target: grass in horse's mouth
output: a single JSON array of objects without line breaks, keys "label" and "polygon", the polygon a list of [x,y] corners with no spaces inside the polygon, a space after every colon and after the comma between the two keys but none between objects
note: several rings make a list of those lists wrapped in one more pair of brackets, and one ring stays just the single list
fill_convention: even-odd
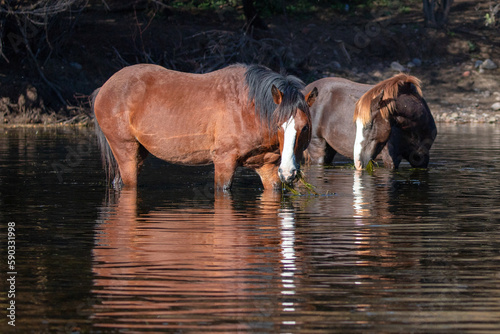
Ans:
[{"label": "grass in horse's mouth", "polygon": [[[306,190],[307,191],[307,195],[320,195],[315,191],[315,187],[311,184],[309,183],[305,180],[304,173],[300,170],[297,178],[301,183]],[[302,195],[299,191],[294,188],[293,184],[291,185],[290,185],[286,183],[282,183],[283,187],[282,189],[286,190],[294,195]]]},{"label": "grass in horse's mouth", "polygon": [[295,189],[293,185],[294,184],[290,185],[287,183],[282,182],[282,192],[289,192],[294,195],[300,195],[300,192]]},{"label": "grass in horse's mouth", "polygon": [[369,173],[373,173],[375,165],[376,164],[378,168],[378,164],[372,160],[370,160],[366,167],[366,171]]}]

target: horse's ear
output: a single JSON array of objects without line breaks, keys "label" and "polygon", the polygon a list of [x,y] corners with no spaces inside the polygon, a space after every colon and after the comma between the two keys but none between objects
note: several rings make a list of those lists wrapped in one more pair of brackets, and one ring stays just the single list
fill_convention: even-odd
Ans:
[{"label": "horse's ear", "polygon": [[283,93],[274,85],[272,85],[272,89],[271,90],[274,102],[274,103],[278,105],[281,104],[283,97]]},{"label": "horse's ear", "polygon": [[380,105],[383,99],[384,94],[384,90],[382,90],[378,96],[373,99],[373,103],[375,103],[379,105]]},{"label": "horse's ear", "polygon": [[379,95],[372,99],[371,104],[371,111],[372,113],[375,112],[380,109],[382,105],[381,105],[383,98],[384,94],[384,90],[382,90]]},{"label": "horse's ear", "polygon": [[373,120],[381,113],[382,103],[384,94],[384,90],[382,90],[377,96],[372,99],[370,109],[371,116],[369,117]]},{"label": "horse's ear", "polygon": [[311,107],[315,101],[318,95],[318,90],[315,86],[306,96],[305,99],[310,108]]}]

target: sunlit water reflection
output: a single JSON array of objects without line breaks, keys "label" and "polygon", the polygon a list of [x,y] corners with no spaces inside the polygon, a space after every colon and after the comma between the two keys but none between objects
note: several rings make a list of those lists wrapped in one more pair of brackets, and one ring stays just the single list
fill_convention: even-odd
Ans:
[{"label": "sunlit water reflection", "polygon": [[[358,172],[341,163],[331,167],[310,166],[305,169],[307,179],[321,196],[292,196],[255,189],[259,180],[249,171],[239,171],[232,195],[213,195],[213,168],[175,167],[150,159],[143,170],[138,191],[107,192],[92,132],[84,129],[3,129],[0,138],[0,219],[3,236],[8,222],[16,221],[17,261],[17,332],[163,332],[354,333],[496,333],[500,331],[500,210],[499,202],[500,156],[500,128],[493,125],[440,126],[438,138],[433,148],[430,170],[413,170],[404,164],[397,173],[376,167],[374,173]],[[0,284],[3,310],[8,303],[6,282]],[[5,319],[0,324],[0,333],[13,331]]]}]

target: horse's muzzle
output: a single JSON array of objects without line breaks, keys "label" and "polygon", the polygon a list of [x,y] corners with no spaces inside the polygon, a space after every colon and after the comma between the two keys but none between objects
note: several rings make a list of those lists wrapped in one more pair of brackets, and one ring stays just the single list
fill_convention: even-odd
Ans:
[{"label": "horse's muzzle", "polygon": [[367,152],[362,152],[361,157],[360,155],[360,160],[355,160],[354,162],[356,170],[361,170],[365,168],[372,159],[370,154],[366,153]]},{"label": "horse's muzzle", "polygon": [[290,171],[286,172],[283,171],[281,167],[280,169],[279,167],[278,172],[280,179],[283,183],[290,184],[298,177],[298,171],[300,171],[296,168],[291,169]]}]

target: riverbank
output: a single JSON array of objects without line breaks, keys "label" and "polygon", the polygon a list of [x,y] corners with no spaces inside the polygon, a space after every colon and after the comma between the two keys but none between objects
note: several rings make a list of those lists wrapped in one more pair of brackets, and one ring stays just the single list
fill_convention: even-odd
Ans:
[{"label": "riverbank", "polygon": [[[375,84],[401,71],[405,71],[421,79],[424,96],[437,122],[466,123],[500,123],[500,111],[492,106],[500,102],[500,35],[497,27],[485,27],[484,16],[488,11],[487,4],[477,4],[464,0],[455,0],[447,27],[439,30],[427,27],[420,9],[413,0],[400,0],[400,6],[383,6],[352,10],[345,13],[318,7],[315,12],[291,13],[264,18],[268,28],[264,30],[244,31],[239,8],[226,5],[212,11],[188,11],[148,7],[113,10],[105,7],[102,1],[89,1],[89,6],[81,13],[73,28],[71,36],[59,49],[36,68],[28,59],[22,59],[20,51],[9,53],[8,63],[0,69],[0,124],[70,124],[89,125],[92,119],[88,96],[114,73],[125,66],[142,62],[155,63],[169,68],[192,73],[203,73],[235,63],[260,63],[278,71],[282,67],[308,83],[323,77],[336,76],[364,83]],[[480,66],[490,60],[495,66],[488,69]],[[4,45],[4,50],[9,50],[10,45]]]}]

